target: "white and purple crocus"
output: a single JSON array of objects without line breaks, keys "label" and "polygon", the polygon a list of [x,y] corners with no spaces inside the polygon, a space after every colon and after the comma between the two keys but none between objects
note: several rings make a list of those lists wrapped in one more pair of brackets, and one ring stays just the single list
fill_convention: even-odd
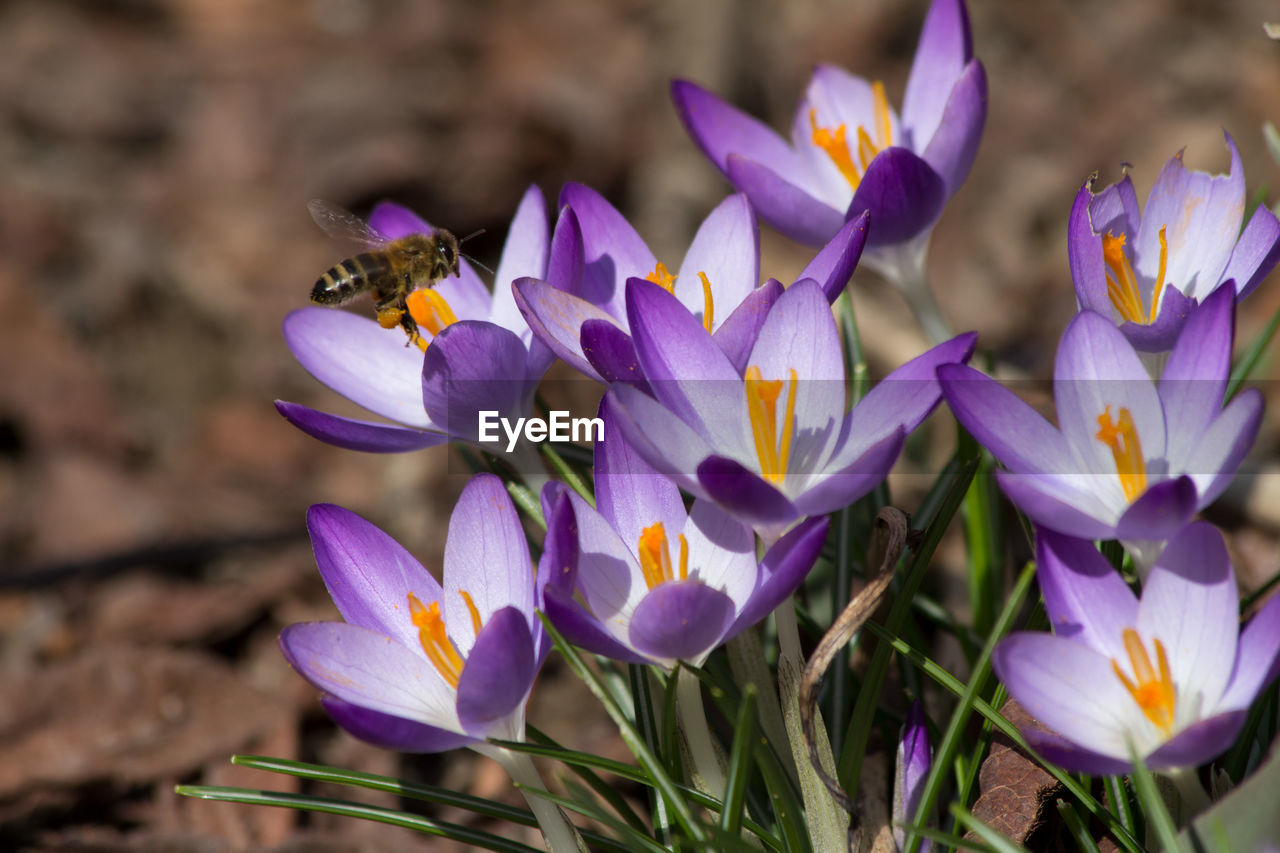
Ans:
[{"label": "white and purple crocus", "polygon": [[677,80],[671,88],[678,113],[694,141],[739,191],[744,192],[763,219],[791,238],[815,247],[825,244],[851,218],[870,212],[869,258],[888,247],[924,241],[946,203],[967,177],[974,159],[986,117],[987,87],[982,63],[974,58],[967,14],[962,0],[934,0],[924,24],[904,96],[902,114],[893,111],[881,81],[869,82],[834,66],[820,66],[813,76],[793,122],[790,144],[768,127],[692,83]]},{"label": "white and purple crocus", "polygon": [[324,692],[323,705],[339,725],[357,737],[383,747],[406,752],[433,752],[482,743],[488,737],[523,740],[525,703],[536,674],[550,647],[535,612],[535,574],[525,536],[502,482],[492,475],[479,475],[466,486],[451,517],[444,552],[443,585],[388,534],[345,509],[330,505],[312,506],[307,519],[318,568],[344,621],[295,624],[284,629],[279,641],[287,660],[307,681]]},{"label": "white and purple crocus", "polygon": [[1138,598],[1090,542],[1038,530],[1038,578],[1053,633],[1024,632],[1011,634],[997,646],[993,658],[994,669],[1013,697],[1050,731],[1025,731],[1028,742],[1048,759],[1068,769],[1095,774],[1127,773],[1134,755],[1154,771],[1199,766],[1224,751],[1238,735],[1251,702],[1280,670],[1280,597],[1275,597],[1240,630],[1236,580],[1220,533],[1208,523],[1195,522],[1179,532],[1155,564]]},{"label": "white and purple crocus", "polygon": [[[733,358],[744,357],[765,313],[784,288],[774,279],[762,286],[759,277],[759,236],[756,216],[744,195],[728,196],[704,219],[678,268],[671,269],[657,260],[640,235],[606,199],[582,184],[567,184],[560,194],[561,208],[571,211],[581,230],[585,266],[581,290],[567,290],[554,281],[532,276],[515,282],[516,299],[532,331],[562,360],[596,381],[642,384],[626,307],[626,284],[631,278],[651,281],[668,291],[695,316],[720,347]],[[850,280],[868,234],[865,216],[839,229],[799,276],[818,280],[832,302]]]},{"label": "white and purple crocus", "polygon": [[608,393],[615,400],[622,432],[648,463],[695,496],[709,499],[752,527],[769,543],[800,518],[826,514],[863,496],[884,479],[908,435],[941,400],[935,372],[939,365],[968,360],[976,337],[965,334],[935,347],[893,372],[846,414],[845,368],[838,330],[822,287],[809,279],[795,283],[782,294],[769,311],[744,360],[735,364],[715,343],[696,318],[674,297],[647,281],[628,282],[627,309],[639,362],[653,396],[633,386],[617,384]]},{"label": "white and purple crocus", "polygon": [[1242,229],[1247,195],[1240,155],[1230,135],[1225,136],[1230,158],[1229,173],[1216,175],[1185,169],[1180,152],[1168,161],[1154,181],[1145,209],[1141,211],[1129,176],[1094,194],[1092,177],[1079,191],[1069,217],[1068,246],[1071,270],[1080,306],[1113,318],[1138,351],[1154,353],[1170,351],[1194,306],[1227,282],[1232,282],[1239,299],[1246,297],[1280,260],[1280,220],[1262,204]]},{"label": "white and purple crocus", "polygon": [[[338,393],[394,424],[327,414],[296,403],[277,401],[277,409],[292,423],[314,437],[341,447],[371,452],[408,451],[457,440],[476,442],[479,410],[493,410],[513,419],[529,414],[535,386],[555,357],[529,330],[515,304],[510,282],[531,274],[572,290],[581,279],[581,239],[572,216],[562,217],[551,235],[541,191],[533,186],[525,194],[513,220],[496,275],[492,294],[465,259],[460,259],[459,274],[411,294],[408,305],[420,329],[419,346],[408,345],[398,329],[385,329],[372,319],[345,311],[310,306],[293,312],[284,320],[284,338],[296,358],[313,376]],[[424,220],[401,206],[382,202],[371,212],[369,228],[390,239],[434,230]]]},{"label": "white and purple crocus", "polygon": [[697,499],[687,511],[676,485],[645,462],[619,432],[613,402],[607,397],[601,405],[605,439],[595,446],[595,507],[557,482],[544,487],[544,507],[549,520],[548,557],[543,561],[557,572],[545,585],[546,614],[571,642],[613,659],[671,667],[679,660],[699,666],[716,647],[762,619],[800,585],[820,554],[829,523],[825,517],[806,520],[787,533],[759,560],[752,530],[707,500]]},{"label": "white and purple crocus", "polygon": [[1007,468],[995,474],[1008,497],[1037,524],[1064,534],[1090,539],[1119,539],[1130,551],[1140,572],[1145,574],[1170,537],[1225,490],[1257,434],[1264,404],[1256,388],[1242,391],[1224,407],[1224,395],[1230,373],[1235,314],[1234,291],[1226,287],[1211,294],[1186,322],[1157,382],[1152,380],[1134,347],[1109,317],[1087,310],[1075,316],[1062,337],[1055,364],[1054,391],[1058,422],[1056,428],[1009,390],[968,366],[945,365],[938,372],[944,395],[957,420]]}]

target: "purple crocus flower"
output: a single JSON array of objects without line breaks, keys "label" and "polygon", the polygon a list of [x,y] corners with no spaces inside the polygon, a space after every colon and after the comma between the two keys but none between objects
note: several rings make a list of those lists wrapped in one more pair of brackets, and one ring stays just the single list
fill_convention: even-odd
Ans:
[{"label": "purple crocus flower", "polygon": [[878,254],[886,261],[890,255],[877,250],[909,243],[922,244],[945,204],[968,176],[985,121],[987,92],[984,68],[974,57],[966,9],[962,0],[934,0],[925,21],[906,89],[901,116],[890,107],[882,83],[866,81],[834,66],[819,66],[812,78],[793,124],[790,145],[774,131],[692,83],[676,80],[671,89],[680,118],[701,150],[751,202],[765,220],[786,235],[814,247],[825,243],[850,219],[868,210],[871,214],[868,259]]},{"label": "purple crocus flower", "polygon": [[1054,633],[1014,632],[996,647],[993,667],[1013,697],[1050,731],[1024,731],[1031,745],[1048,759],[1068,769],[1095,774],[1127,773],[1132,751],[1154,771],[1196,766],[1223,752],[1238,735],[1252,700],[1280,671],[1280,597],[1275,597],[1240,630],[1236,580],[1221,536],[1209,523],[1195,522],[1178,533],[1155,564],[1138,599],[1090,542],[1039,530],[1037,576]]},{"label": "purple crocus flower", "polygon": [[[584,282],[580,292],[569,292],[535,276],[515,282],[516,298],[531,328],[555,354],[585,375],[599,381],[641,383],[625,303],[625,284],[630,278],[644,279],[661,285],[695,315],[724,351],[736,357],[758,330],[760,321],[783,288],[775,280],[759,286],[759,236],[755,215],[744,195],[731,195],[709,214],[698,230],[680,266],[672,272],[654,256],[638,233],[610,203],[589,187],[571,183],[561,191],[561,206],[573,211],[581,228],[585,262]],[[846,285],[860,257],[867,233],[865,217],[842,227],[799,276],[819,281],[832,301]]]},{"label": "purple crocus flower", "polygon": [[599,411],[605,427],[603,441],[596,444],[595,470],[596,508],[558,482],[547,485],[542,499],[549,522],[548,564],[557,567],[557,577],[546,585],[545,611],[568,640],[589,650],[619,660],[673,666],[679,659],[699,666],[715,648],[762,619],[799,586],[819,556],[829,523],[825,517],[807,520],[788,533],[758,561],[753,531],[711,503],[698,498],[687,512],[676,485],[647,464],[620,433],[613,403],[606,397]]},{"label": "purple crocus flower", "polygon": [[[354,419],[320,412],[296,403],[276,401],[279,412],[306,433],[336,446],[372,452],[408,451],[456,440],[475,441],[479,410],[493,410],[513,419],[529,412],[534,386],[555,358],[525,325],[511,293],[510,281],[524,275],[539,275],[561,287],[576,288],[581,276],[581,239],[573,216],[562,217],[550,238],[542,193],[535,185],[526,192],[513,220],[491,294],[466,260],[460,260],[458,277],[447,277],[434,287],[413,292],[409,301],[420,331],[419,347],[408,345],[398,329],[384,329],[374,320],[349,312],[311,306],[292,312],[283,323],[286,342],[299,362],[326,386],[394,424]],[[369,227],[391,239],[419,232],[431,232],[431,226],[406,208],[384,202],[373,209]]]},{"label": "purple crocus flower", "polygon": [[[917,699],[911,705],[901,733],[896,756],[892,811],[894,841],[900,851],[905,849],[906,831],[900,824],[913,820],[923,795],[923,787],[931,769],[933,757],[922,703]],[[922,838],[918,849],[924,853],[932,849],[931,841]]]},{"label": "purple crocus flower", "polygon": [[997,382],[966,366],[944,366],[938,371],[945,397],[958,421],[1009,470],[996,472],[1003,490],[1032,520],[1054,531],[1088,539],[1121,539],[1143,573],[1151,565],[1166,540],[1224,491],[1258,431],[1264,401],[1256,389],[1243,390],[1223,409],[1231,357],[1235,316],[1233,290],[1222,289],[1209,296],[1185,324],[1158,383],[1152,381],[1132,344],[1107,317],[1087,310],[1072,319],[1062,338],[1055,365],[1054,390],[1059,427],[1055,427]]},{"label": "purple crocus flower", "polygon": [[1240,300],[1249,294],[1280,260],[1280,222],[1268,208],[1260,205],[1241,232],[1247,192],[1240,155],[1230,134],[1225,135],[1231,162],[1228,174],[1213,175],[1184,168],[1181,151],[1167,162],[1153,184],[1145,210],[1141,211],[1129,176],[1095,194],[1092,177],[1079,191],[1070,215],[1068,245],[1072,273],[1080,306],[1113,318],[1138,351],[1163,353],[1171,349],[1192,308],[1218,288],[1232,281]]},{"label": "purple crocus flower", "polygon": [[938,346],[893,372],[846,414],[845,369],[838,331],[823,289],[811,281],[799,281],[778,297],[740,366],[729,359],[682,304],[656,285],[634,280],[628,283],[627,309],[639,361],[654,397],[630,385],[615,385],[608,393],[617,403],[620,428],[648,463],[694,495],[712,500],[771,540],[801,517],[826,514],[866,494],[886,476],[908,434],[934,409],[941,396],[934,374],[939,365],[968,359],[976,336],[965,334]]},{"label": "purple crocus flower", "polygon": [[344,621],[295,624],[282,631],[280,642],[286,659],[303,677],[326,694],[322,701],[337,723],[359,738],[387,748],[410,752],[434,752],[477,743],[489,737],[522,740],[525,700],[549,646],[535,612],[535,581],[524,533],[500,479],[481,474],[468,483],[451,516],[444,552],[443,586],[404,549],[383,531],[345,509],[330,505],[313,506],[307,519],[319,571]]}]

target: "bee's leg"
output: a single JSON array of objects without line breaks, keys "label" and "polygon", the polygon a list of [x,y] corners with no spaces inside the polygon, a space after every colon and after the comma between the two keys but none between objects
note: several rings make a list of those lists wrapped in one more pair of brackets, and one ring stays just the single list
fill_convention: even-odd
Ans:
[{"label": "bee's leg", "polygon": [[399,326],[404,329],[408,338],[406,345],[411,342],[422,346],[417,324],[396,293],[375,303],[375,307],[379,324],[384,328],[389,329]]}]

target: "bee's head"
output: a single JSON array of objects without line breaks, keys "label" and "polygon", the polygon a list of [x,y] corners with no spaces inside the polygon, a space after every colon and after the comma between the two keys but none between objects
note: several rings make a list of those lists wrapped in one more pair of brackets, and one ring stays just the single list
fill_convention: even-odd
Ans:
[{"label": "bee's head", "polygon": [[459,257],[458,242],[454,235],[447,233],[438,233],[435,242],[436,261],[438,265],[454,275],[459,275]]}]

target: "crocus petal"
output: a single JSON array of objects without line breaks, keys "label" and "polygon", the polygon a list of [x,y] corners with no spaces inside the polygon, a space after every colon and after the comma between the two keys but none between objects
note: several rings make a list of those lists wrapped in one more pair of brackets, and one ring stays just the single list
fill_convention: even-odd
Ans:
[{"label": "crocus petal", "polygon": [[372,412],[406,425],[421,428],[432,428],[433,424],[423,409],[420,382],[423,354],[416,347],[408,346],[403,334],[395,330],[382,329],[375,321],[349,312],[318,307],[309,307],[293,311],[284,319],[283,332],[287,344],[300,364],[321,382],[340,394]]},{"label": "crocus petal", "polygon": [[861,441],[846,443],[846,449],[856,446],[863,453],[845,464],[850,455],[842,451],[838,459],[829,463],[826,470],[801,481],[795,503],[801,514],[810,516],[824,514],[846,506],[868,493],[887,477],[905,442],[906,432],[901,426],[869,446]]},{"label": "crocus petal", "polygon": [[[911,703],[901,734],[896,757],[892,815],[895,823],[912,820],[924,793],[924,784],[932,764],[932,755],[922,703],[918,699]],[[905,847],[905,830],[895,826],[893,833],[899,850]]]},{"label": "crocus petal", "polygon": [[586,606],[607,632],[624,643],[626,627],[634,607],[649,589],[635,555],[637,543],[624,542],[604,518],[576,493],[568,493],[578,520],[579,542],[579,557],[576,586]]},{"label": "crocus petal", "polygon": [[602,381],[600,376],[590,364],[581,349],[580,334],[582,325],[589,319],[598,319],[617,324],[616,320],[600,308],[577,296],[561,291],[549,283],[535,278],[520,278],[513,283],[514,297],[523,316],[538,339],[556,355],[578,371],[595,380]]},{"label": "crocus petal", "polygon": [[1187,526],[1170,540],[1145,581],[1136,628],[1143,638],[1160,638],[1166,650],[1174,683],[1178,685],[1180,701],[1199,702],[1206,711],[1216,707],[1232,672],[1223,662],[1235,660],[1238,634],[1236,630],[1238,607],[1237,586],[1221,534],[1209,523],[1197,522]]},{"label": "crocus petal", "polygon": [[1139,206],[1131,178],[1126,173],[1120,181],[1106,187],[1095,195],[1090,205],[1089,214],[1095,235],[1101,236],[1109,232],[1118,237],[1123,234],[1131,241],[1138,232],[1140,221]]},{"label": "crocus petal", "polygon": [[1110,659],[1080,643],[1049,634],[1016,632],[1000,642],[993,653],[992,662],[999,677],[1014,698],[1041,723],[1070,741],[1088,745],[1102,754],[1120,757],[1128,754],[1126,735],[1132,715],[1126,712],[1131,708],[1140,717],[1136,704],[1120,680],[1113,674]]},{"label": "crocus petal", "polygon": [[1092,751],[1050,732],[1033,729],[1026,729],[1021,732],[1031,748],[1052,763],[1074,772],[1080,772],[1096,775],[1124,775],[1133,768],[1129,760]]},{"label": "crocus petal", "polygon": [[1175,344],[1187,320],[1194,311],[1198,303],[1195,299],[1185,296],[1175,287],[1164,288],[1155,322],[1149,324],[1126,321],[1120,325],[1121,331],[1138,352],[1159,353],[1168,352]]},{"label": "crocus petal", "polygon": [[956,418],[975,439],[1015,474],[1046,473],[1073,474],[1074,454],[1062,434],[1032,408],[999,383],[969,366],[957,364],[943,364],[936,369],[943,395]]},{"label": "crocus petal", "polygon": [[708,215],[699,228],[681,264],[675,286],[675,294],[689,310],[703,320],[704,294],[698,273],[705,273],[711,286],[714,303],[720,316],[730,307],[739,304],[759,283],[759,232],[755,215],[744,195],[735,194],[726,198]]},{"label": "crocus petal", "polygon": [[574,588],[580,555],[577,518],[565,484],[553,480],[545,484],[541,496],[542,509],[547,522],[547,530],[543,551],[536,574],[536,589],[538,600],[550,586],[571,595]]},{"label": "crocus petal", "polygon": [[926,161],[906,148],[894,146],[881,151],[869,165],[859,184],[844,218],[851,218],[870,210],[872,220],[867,245],[872,248],[904,242],[918,235],[936,221],[946,197],[947,186],[943,177]]},{"label": "crocus petal", "polygon": [[422,370],[421,389],[423,405],[432,420],[453,436],[474,442],[478,440],[479,412],[495,411],[504,416],[516,417],[524,414],[524,402],[531,389],[525,373],[526,348],[518,337],[507,329],[482,321],[461,321],[444,328],[428,348]]},{"label": "crocus petal", "polygon": [[1210,423],[1221,410],[1227,381],[1230,374],[1234,331],[1235,297],[1230,288],[1212,293],[1186,323],[1163,368],[1158,388],[1164,411],[1178,414],[1168,422],[1167,457],[1176,471],[1180,463],[1193,455]]},{"label": "crocus petal", "polygon": [[745,604],[757,587],[759,570],[755,547],[755,536],[751,528],[737,520],[710,501],[698,499],[693,502],[683,531],[688,547],[688,561],[689,579],[698,581],[727,595],[733,603],[735,611]]},{"label": "crocus petal", "polygon": [[408,595],[412,592],[424,605],[439,600],[442,593],[439,583],[409,552],[389,535],[363,518],[343,508],[329,504],[317,504],[307,510],[307,524],[318,569],[334,602],[345,621],[390,637],[405,647],[417,648],[420,634],[409,616]]},{"label": "crocus petal", "polygon": [[1229,683],[1221,699],[1217,710],[1224,711],[1244,709],[1250,705],[1260,691],[1280,674],[1280,595],[1273,595],[1263,608],[1253,616],[1240,633],[1234,670]]},{"label": "crocus petal", "polygon": [[1196,722],[1179,732],[1148,755],[1145,760],[1148,767],[1154,770],[1194,767],[1204,763],[1226,751],[1239,734],[1247,715],[1245,709],[1216,715]]},{"label": "crocus petal", "polygon": [[620,428],[626,438],[647,462],[659,471],[674,480],[679,486],[697,494],[702,493],[696,478],[697,465],[713,452],[705,439],[652,397],[628,385],[616,384],[606,393],[618,403],[615,410]]},{"label": "crocus petal", "polygon": [[494,277],[493,298],[489,321],[518,333],[523,324],[512,294],[511,283],[517,278],[527,276],[543,277],[547,270],[550,237],[543,194],[536,185],[531,185],[525,192],[513,217]]},{"label": "crocus petal", "polygon": [[1119,574],[1088,540],[1067,536],[1039,527],[1036,532],[1037,546],[1037,580],[1043,596],[1048,619],[1055,635],[1085,644],[1109,658],[1119,658],[1125,654],[1122,638],[1124,630],[1137,625],[1138,601]]},{"label": "crocus petal", "polygon": [[717,644],[729,626],[734,616],[733,601],[725,594],[702,583],[694,581],[668,581],[652,589],[633,612],[629,632],[632,645],[642,653],[668,660],[693,660],[701,658]]},{"label": "crocus petal", "polygon": [[1264,205],[1259,205],[1238,239],[1228,263],[1221,276],[1222,280],[1235,280],[1238,297],[1242,299],[1249,295],[1280,261],[1280,220]]},{"label": "crocus petal", "polygon": [[[845,213],[816,198],[801,185],[782,176],[773,168],[780,161],[772,160],[761,162],[748,156],[731,153],[727,161],[727,174],[734,186],[745,193],[759,216],[783,234],[801,243],[812,246],[824,245],[837,233],[847,219]],[[864,208],[858,208],[852,215],[860,214]]]},{"label": "crocus petal", "polygon": [[775,487],[737,461],[716,455],[710,455],[697,466],[697,477],[702,490],[706,495],[736,516],[754,525],[775,525],[789,522],[799,517],[799,511],[789,498]]},{"label": "crocus petal", "polygon": [[417,214],[403,206],[392,202],[385,201],[377,203],[370,213],[368,221],[369,227],[378,234],[390,240],[394,240],[413,234],[430,234],[434,232],[434,228]]},{"label": "crocus petal", "polygon": [[1164,541],[1179,531],[1197,510],[1199,497],[1193,479],[1186,475],[1172,480],[1167,480],[1151,486],[1122,513],[1116,524],[1114,537],[1125,541]]},{"label": "crocus petal", "polygon": [[587,319],[582,324],[580,331],[581,352],[605,383],[626,382],[648,391],[648,384],[644,379],[631,337],[613,319]]},{"label": "crocus petal", "polygon": [[657,261],[640,236],[625,218],[599,193],[581,184],[569,183],[561,190],[560,207],[568,206],[575,212],[582,233],[584,257],[584,275],[582,295],[588,302],[605,307],[606,311],[619,317],[623,316],[623,284],[628,277],[646,275],[655,269]]},{"label": "crocus petal", "polygon": [[996,471],[997,481],[1009,499],[1031,519],[1044,527],[1072,536],[1091,539],[1116,539],[1116,527],[1104,519],[1107,510],[1087,488],[1073,488],[1070,481],[1076,479],[1070,475],[1058,476],[1039,474],[1020,474],[1009,471]]},{"label": "crocus petal", "polygon": [[450,440],[449,436],[441,432],[348,418],[321,412],[299,404],[277,400],[274,405],[279,413],[295,426],[312,437],[338,447],[365,452],[380,453],[407,452],[441,444]]},{"label": "crocus petal", "polygon": [[752,291],[723,322],[718,323],[712,337],[714,341],[729,360],[738,376],[745,372],[751,350],[768,313],[784,291],[783,285],[775,279],[769,279],[766,283]]},{"label": "crocus petal", "polygon": [[292,667],[314,686],[345,701],[371,710],[454,731],[462,731],[456,712],[454,691],[424,656],[374,631],[348,623],[319,622],[297,624],[286,627],[279,636],[282,652]]},{"label": "crocus petal", "polygon": [[1095,172],[1081,188],[1077,194],[1070,213],[1068,225],[1068,258],[1074,285],[1080,307],[1110,316],[1112,308],[1107,292],[1106,273],[1102,244],[1091,222],[1090,209],[1094,197],[1092,185],[1097,176]]},{"label": "crocus petal", "polygon": [[933,137],[941,122],[953,87],[972,57],[972,43],[967,13],[963,0],[934,0],[924,22],[904,95],[902,121],[915,150],[922,150]]},{"label": "crocus petal", "polygon": [[571,643],[594,653],[620,661],[644,664],[653,663],[651,659],[638,653],[609,634],[595,617],[563,591],[549,590],[544,603],[545,612],[560,633]]},{"label": "crocus petal", "polygon": [[761,163],[775,164],[794,183],[803,182],[804,168],[794,149],[778,134],[763,123],[730,105],[704,89],[688,81],[676,80],[671,83],[671,93],[679,117],[694,141],[714,164],[729,177],[728,161],[731,154],[737,154]]},{"label": "crocus petal", "polygon": [[496,612],[510,605],[520,609],[531,628],[533,619],[533,569],[523,529],[502,481],[492,474],[481,474],[470,480],[462,492],[450,518],[443,559],[444,613],[449,635],[464,656],[468,654],[475,637],[470,610],[460,591],[468,593],[484,624]]},{"label": "crocus petal", "polygon": [[595,471],[596,509],[628,546],[638,543],[642,530],[660,521],[672,537],[684,527],[687,514],[677,486],[647,463],[622,432],[615,398],[605,396],[597,413],[604,425],[604,439],[595,448]]},{"label": "crocus petal", "polygon": [[725,638],[732,637],[760,621],[798,588],[812,568],[821,552],[829,528],[829,519],[824,516],[805,519],[780,538],[766,553],[761,562],[762,581],[746,606],[741,608],[735,621]]},{"label": "crocus petal", "polygon": [[987,111],[987,82],[984,67],[979,60],[971,60],[951,91],[942,120],[922,153],[923,159],[940,175],[946,186],[947,197],[953,196],[970,172],[981,138]]},{"label": "crocus petal", "polygon": [[1169,160],[1154,181],[1134,243],[1136,271],[1148,280],[1155,280],[1160,254],[1158,231],[1164,227],[1168,246],[1166,279],[1189,296],[1203,299],[1219,282],[1241,229],[1245,198],[1244,174],[1239,153],[1232,138],[1224,133],[1231,160],[1229,174],[1215,175],[1185,169],[1180,153]]},{"label": "crocus petal", "polygon": [[861,256],[869,230],[869,213],[865,213],[849,219],[829,242],[818,252],[797,277],[797,281],[805,279],[813,279],[821,285],[829,303],[833,303],[848,283]]},{"label": "crocus petal", "polygon": [[536,672],[534,644],[526,614],[513,607],[505,607],[493,613],[477,636],[458,681],[457,694],[457,710],[459,719],[465,731],[477,734],[484,732],[493,724],[520,708],[532,684]]},{"label": "crocus petal", "polygon": [[1260,428],[1264,402],[1261,392],[1255,388],[1249,388],[1237,394],[1203,434],[1197,449],[1186,463],[1185,469],[1196,483],[1199,496],[1199,509],[1214,501],[1228,486],[1241,462],[1252,446]]},{"label": "crocus petal", "polygon": [[374,711],[342,700],[332,696],[322,696],[321,703],[326,711],[340,727],[359,739],[384,749],[407,753],[431,753],[447,751],[473,742],[473,738],[461,733],[422,724],[416,721]]}]

